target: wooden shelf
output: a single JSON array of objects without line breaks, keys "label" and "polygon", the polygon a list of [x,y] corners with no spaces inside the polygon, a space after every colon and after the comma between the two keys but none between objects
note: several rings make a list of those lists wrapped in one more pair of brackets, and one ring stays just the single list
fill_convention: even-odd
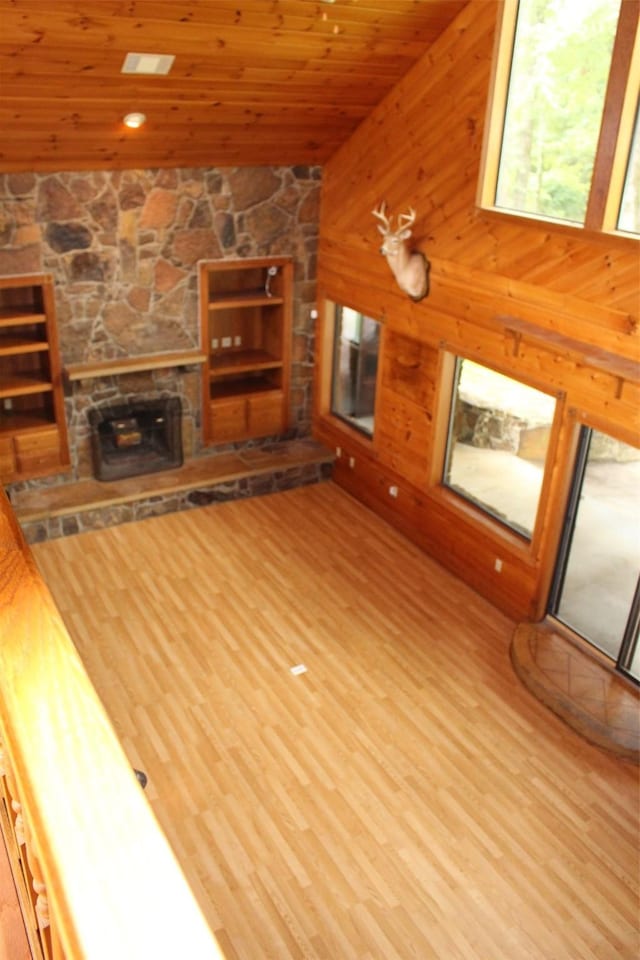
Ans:
[{"label": "wooden shelf", "polygon": [[262,289],[257,290],[249,290],[232,293],[223,293],[216,297],[216,299],[209,302],[208,307],[208,311],[218,311],[232,308],[236,308],[256,306],[271,306],[280,305],[284,302],[282,297],[278,296],[270,296]]},{"label": "wooden shelf", "polygon": [[24,411],[17,413],[2,411],[0,414],[0,435],[5,435],[17,433],[27,433],[30,431],[37,431],[49,427],[56,428],[55,420],[44,417],[41,413],[35,413],[31,414]]},{"label": "wooden shelf", "polygon": [[276,369],[282,367],[282,360],[262,350],[238,350],[234,351],[226,351],[221,354],[212,354],[210,373],[211,378],[232,374],[270,369]]},{"label": "wooden shelf", "polygon": [[31,394],[50,392],[53,390],[53,384],[49,381],[45,381],[30,377],[22,377],[15,375],[3,378],[0,388],[0,398],[6,398]]},{"label": "wooden shelf", "polygon": [[46,315],[40,312],[35,312],[30,308],[26,307],[22,309],[18,307],[9,307],[5,308],[0,308],[0,327],[7,327],[31,324],[46,324]]},{"label": "wooden shelf", "polygon": [[45,340],[41,340],[27,339],[23,337],[15,336],[6,337],[0,336],[0,356],[6,356],[24,354],[49,350],[49,343]]},{"label": "wooden shelf", "polygon": [[228,381],[212,382],[211,386],[210,397],[212,401],[244,396],[249,396],[257,394],[263,395],[270,392],[282,394],[282,388],[265,379],[259,379],[247,377],[235,379]]},{"label": "wooden shelf", "polygon": [[65,369],[65,374],[69,381],[74,381],[97,378],[156,369],[202,364],[206,361],[206,355],[199,351],[184,351],[161,354],[145,355],[86,363],[70,364]]},{"label": "wooden shelf", "polygon": [[585,364],[610,375],[634,382],[640,381],[640,363],[630,358],[621,357],[601,348],[583,343],[552,330],[542,330],[531,323],[507,315],[503,315],[498,318],[504,323],[506,334],[514,338],[517,351],[519,339],[523,337],[541,344],[547,348],[552,347],[559,352],[566,352],[577,356]]}]

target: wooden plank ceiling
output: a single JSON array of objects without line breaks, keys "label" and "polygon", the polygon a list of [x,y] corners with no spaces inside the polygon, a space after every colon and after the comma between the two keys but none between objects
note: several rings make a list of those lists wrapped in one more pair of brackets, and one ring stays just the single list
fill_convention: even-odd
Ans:
[{"label": "wooden plank ceiling", "polygon": [[[158,0],[0,0],[0,171],[323,163],[350,135],[356,126],[423,54],[467,3],[462,0]],[[120,73],[126,53],[174,54],[175,60],[168,76],[127,75]],[[148,122],[139,130],[127,130],[121,119],[130,111],[144,112]]]}]

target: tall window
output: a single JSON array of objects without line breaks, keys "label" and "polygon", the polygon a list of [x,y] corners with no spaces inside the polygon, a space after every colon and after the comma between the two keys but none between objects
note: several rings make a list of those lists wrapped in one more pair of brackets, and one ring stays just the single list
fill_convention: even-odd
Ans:
[{"label": "tall window", "polygon": [[550,433],[555,411],[555,399],[538,390],[464,358],[458,358],[449,419],[449,435],[444,468],[443,483],[493,517],[530,539],[534,530],[545,467]]},{"label": "tall window", "polygon": [[591,229],[640,233],[640,210],[637,191],[640,179],[640,157],[633,130],[637,109],[640,71],[638,35],[638,4],[633,0],[505,0],[500,44],[481,195],[483,205],[509,212],[587,226]]},{"label": "tall window", "polygon": [[331,412],[369,436],[373,436],[380,325],[377,321],[349,307],[335,305],[335,325]]}]

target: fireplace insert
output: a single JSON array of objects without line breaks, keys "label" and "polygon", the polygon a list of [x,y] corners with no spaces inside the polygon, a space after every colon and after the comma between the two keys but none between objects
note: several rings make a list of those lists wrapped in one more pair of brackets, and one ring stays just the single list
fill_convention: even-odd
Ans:
[{"label": "fireplace insert", "polygon": [[91,430],[91,445],[95,478],[106,481],[150,473],[181,466],[183,461],[181,429],[181,401],[177,396],[95,408],[88,411],[88,418]]}]

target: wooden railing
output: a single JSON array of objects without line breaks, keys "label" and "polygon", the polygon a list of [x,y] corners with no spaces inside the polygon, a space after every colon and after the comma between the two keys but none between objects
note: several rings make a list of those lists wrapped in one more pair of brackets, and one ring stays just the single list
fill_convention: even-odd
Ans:
[{"label": "wooden railing", "polygon": [[52,598],[41,577],[4,493],[0,490],[0,816],[19,892],[34,960],[167,960],[182,956],[195,960],[221,960],[223,955],[198,906],[89,679]]}]

